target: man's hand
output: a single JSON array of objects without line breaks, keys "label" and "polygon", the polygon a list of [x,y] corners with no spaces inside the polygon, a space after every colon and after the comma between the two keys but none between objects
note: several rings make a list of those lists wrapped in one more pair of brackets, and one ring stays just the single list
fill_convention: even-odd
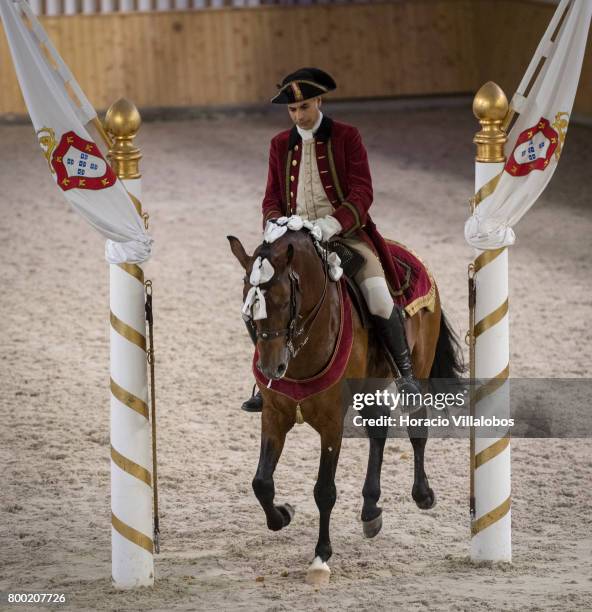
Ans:
[{"label": "man's hand", "polygon": [[320,228],[322,235],[322,241],[325,242],[329,240],[333,237],[338,234],[342,231],[342,227],[339,221],[333,216],[328,215],[324,217],[319,219],[318,219],[313,222],[316,226]]}]

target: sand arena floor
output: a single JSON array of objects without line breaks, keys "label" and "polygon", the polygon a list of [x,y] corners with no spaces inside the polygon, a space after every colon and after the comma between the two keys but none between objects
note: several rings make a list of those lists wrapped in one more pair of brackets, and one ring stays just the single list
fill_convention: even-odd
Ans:
[{"label": "sand arena floor", "polygon": [[[110,585],[108,278],[101,240],[68,206],[53,185],[30,126],[0,126],[0,276],[1,282],[0,427],[0,591],[31,590],[69,593],[71,609],[128,610],[548,610],[592,609],[592,538],[590,530],[592,446],[589,440],[512,440],[514,564],[510,567],[477,567],[468,562],[468,442],[432,439],[426,450],[426,469],[440,502],[433,511],[420,512],[411,499],[412,455],[408,440],[388,441],[383,472],[384,531],[373,541],[364,540],[358,518],[367,452],[366,440],[345,439],[337,475],[338,499],[332,518],[332,584],[319,593],[303,583],[316,541],[318,516],[312,493],[318,465],[318,438],[308,426],[297,428],[289,435],[276,475],[277,500],[293,503],[298,511],[288,530],[270,533],[250,486],[259,451],[259,419],[238,409],[251,387],[250,346],[240,318],[242,273],[227,247],[226,233],[240,236],[250,253],[260,239],[259,206],[266,178],[268,139],[287,124],[283,112],[269,115],[212,116],[190,121],[146,123],[138,139],[143,151],[144,205],[151,215],[155,251],[146,273],[154,282],[158,366],[159,446],[162,552],[156,559],[157,586],[150,590],[117,593]],[[461,233],[473,184],[473,136],[476,126],[468,107],[436,110],[361,106],[327,109],[328,114],[359,126],[368,149],[375,188],[374,218],[385,235],[409,244],[432,267],[450,321],[462,336],[467,327],[466,266],[471,256]],[[563,159],[549,189],[517,228],[518,242],[511,250],[511,371],[513,376],[592,377],[592,292],[591,128],[571,126]]]}]

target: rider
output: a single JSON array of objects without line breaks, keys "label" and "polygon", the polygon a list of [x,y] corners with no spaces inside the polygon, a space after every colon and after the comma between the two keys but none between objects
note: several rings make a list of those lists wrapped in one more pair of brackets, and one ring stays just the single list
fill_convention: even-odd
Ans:
[{"label": "rider", "polygon": [[[378,333],[400,372],[399,386],[411,393],[419,392],[419,386],[413,375],[411,359],[403,324],[404,313],[393,300],[391,287],[397,287],[396,272],[385,241],[378,232],[368,213],[373,197],[372,185],[366,152],[359,133],[355,127],[332,120],[321,112],[322,95],[337,88],[331,75],[317,68],[302,68],[285,77],[272,103],[286,105],[291,119],[294,125],[291,130],[282,131],[271,140],[268,181],[262,205],[264,227],[269,220],[296,214],[313,222],[321,228],[323,241],[338,240],[364,257],[365,262],[354,278],[364,297]],[[262,396],[258,392],[242,404],[242,409],[249,412],[257,412],[262,410]],[[254,343],[255,339],[252,323],[246,323]]]}]

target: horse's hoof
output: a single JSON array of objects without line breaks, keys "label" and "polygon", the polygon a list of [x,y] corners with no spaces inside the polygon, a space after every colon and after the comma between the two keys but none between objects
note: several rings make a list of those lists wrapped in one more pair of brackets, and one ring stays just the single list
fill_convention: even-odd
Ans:
[{"label": "horse's hoof", "polygon": [[284,519],[284,527],[288,526],[293,518],[295,514],[295,510],[293,506],[288,503],[276,506],[277,509],[282,515]]},{"label": "horse's hoof", "polygon": [[363,534],[365,538],[372,538],[376,536],[380,531],[382,527],[382,513],[375,518],[369,521],[363,521]]},{"label": "horse's hoof", "polygon": [[434,508],[436,505],[437,501],[435,493],[431,488],[429,491],[430,495],[424,499],[420,501],[416,501],[417,507],[423,510],[428,510]]},{"label": "horse's hoof", "polygon": [[312,586],[319,587],[329,585],[330,575],[331,571],[327,563],[317,556],[313,561],[307,572],[305,580],[306,583]]}]

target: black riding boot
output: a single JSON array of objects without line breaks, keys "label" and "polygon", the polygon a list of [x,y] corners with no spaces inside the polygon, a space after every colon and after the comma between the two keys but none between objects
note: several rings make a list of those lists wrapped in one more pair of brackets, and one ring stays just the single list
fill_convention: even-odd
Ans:
[{"label": "black riding boot", "polygon": [[420,386],[413,373],[410,351],[407,342],[401,310],[396,304],[389,319],[387,319],[373,314],[372,319],[385,348],[399,370],[400,376],[396,381],[398,389],[407,393],[422,393]]},{"label": "black riding boot", "polygon": [[[255,392],[256,386],[254,386],[252,396],[242,404],[241,409],[247,412],[262,412],[263,401],[262,397],[259,391]],[[255,346],[256,343],[256,331],[254,326],[252,322],[249,320],[245,322],[246,326],[252,341]]]}]

